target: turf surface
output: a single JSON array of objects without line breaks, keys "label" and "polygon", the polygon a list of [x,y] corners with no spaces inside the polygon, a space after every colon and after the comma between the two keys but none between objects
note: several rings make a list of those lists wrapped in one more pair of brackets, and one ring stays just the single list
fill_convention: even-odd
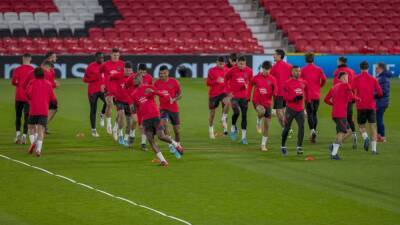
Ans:
[{"label": "turf surface", "polygon": [[[391,225],[400,224],[400,155],[399,148],[400,126],[399,122],[400,104],[397,100],[400,96],[400,82],[392,81],[392,105],[385,115],[389,143],[377,145],[381,154],[376,156],[362,150],[352,151],[350,143],[346,143],[340,153],[344,160],[337,162],[329,161],[327,147],[335,135],[334,125],[330,118],[329,108],[323,103],[320,112],[318,144],[312,146],[306,139],[304,147],[305,155],[314,155],[315,161],[305,161],[305,156],[299,157],[294,153],[295,139],[290,139],[288,145],[289,155],[283,159],[280,153],[280,129],[277,122],[273,117],[269,146],[270,152],[259,152],[260,135],[255,132],[255,111],[250,107],[248,136],[250,145],[244,147],[223,136],[214,141],[208,140],[207,111],[207,93],[203,80],[181,80],[184,96],[181,102],[182,140],[187,152],[180,162],[169,154],[165,145],[161,145],[170,163],[169,168],[161,168],[151,163],[153,153],[139,151],[138,139],[132,150],[116,145],[103,129],[99,129],[102,138],[95,139],[90,136],[86,87],[80,80],[63,80],[62,85],[57,92],[60,110],[50,127],[52,134],[46,137],[42,158],[36,158],[27,154],[27,146],[13,145],[14,131],[14,90],[8,81],[0,80],[0,154],[40,167],[125,198],[199,225],[243,224],[262,225],[332,225]],[[133,225],[183,224],[145,209],[137,207],[23,165],[0,158],[0,225],[7,225],[104,224]],[[78,132],[86,133],[84,138],[75,137]],[[220,123],[216,124],[217,131],[221,133]]]}]

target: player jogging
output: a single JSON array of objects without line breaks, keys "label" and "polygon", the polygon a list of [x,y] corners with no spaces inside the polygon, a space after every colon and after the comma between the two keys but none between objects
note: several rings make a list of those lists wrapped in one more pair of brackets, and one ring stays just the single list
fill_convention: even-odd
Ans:
[{"label": "player jogging", "polygon": [[[45,62],[47,62],[46,65],[42,65],[44,69],[45,77],[52,85],[53,89],[54,89],[60,86],[60,85],[55,79],[56,74],[55,71],[54,67],[57,60],[57,55],[53,52],[48,52],[45,56]],[[48,123],[52,121],[56,114],[58,110],[58,102],[56,97],[55,99],[50,102],[49,106],[49,110]],[[49,134],[48,127],[46,124],[46,134]]]},{"label": "player jogging", "polygon": [[[270,75],[270,70],[272,66],[271,62],[265,60],[262,64],[262,72],[253,77],[251,84],[254,87],[253,102],[254,107],[258,115],[259,120],[263,121],[262,137],[261,146],[261,151],[267,151],[267,144],[269,132],[269,128],[271,117],[272,97],[277,95],[278,88],[274,77]],[[254,96],[258,96],[255,99]]]},{"label": "player jogging", "polygon": [[[31,65],[31,54],[24,54],[22,57],[22,65],[18,67],[13,71],[12,80],[12,85],[16,86],[15,99],[15,106],[16,118],[15,122],[16,130],[15,143],[20,144],[26,144],[27,135],[28,129],[29,105],[28,100],[26,94],[26,90],[25,83],[27,83],[30,78],[30,76],[33,72],[34,68]],[[21,137],[21,124],[22,116],[24,116],[24,121],[22,135]]]}]

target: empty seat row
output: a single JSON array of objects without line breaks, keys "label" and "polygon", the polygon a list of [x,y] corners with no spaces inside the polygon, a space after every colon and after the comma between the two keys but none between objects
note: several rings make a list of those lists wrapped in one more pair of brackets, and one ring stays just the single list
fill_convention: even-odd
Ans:
[{"label": "empty seat row", "polygon": [[18,15],[9,14],[5,16],[4,20],[2,20],[0,16],[0,22],[4,23],[23,22],[35,22],[37,23],[53,21],[61,21],[80,20],[84,21],[93,20],[95,15],[93,13],[89,13],[87,12],[78,14],[76,13],[49,13],[51,14],[40,12],[42,13],[35,13],[35,14],[24,12],[25,13],[20,13],[19,17]]}]

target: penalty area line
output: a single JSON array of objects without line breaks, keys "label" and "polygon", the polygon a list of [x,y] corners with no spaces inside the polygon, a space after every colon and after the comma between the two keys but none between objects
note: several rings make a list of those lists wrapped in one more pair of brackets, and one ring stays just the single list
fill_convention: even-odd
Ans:
[{"label": "penalty area line", "polygon": [[0,154],[0,157],[16,163],[24,165],[40,171],[52,176],[54,176],[65,180],[71,183],[79,185],[86,188],[87,189],[92,190],[112,198],[128,203],[131,205],[142,208],[165,217],[179,222],[188,225],[192,225],[191,223],[182,219],[172,216],[160,211],[150,207],[140,204],[137,203],[128,199],[118,196],[112,194],[99,189],[97,189],[93,187],[83,183],[81,183],[70,178],[57,174],[54,173],[42,168],[35,166],[29,164],[15,159],[13,159],[7,156]]}]

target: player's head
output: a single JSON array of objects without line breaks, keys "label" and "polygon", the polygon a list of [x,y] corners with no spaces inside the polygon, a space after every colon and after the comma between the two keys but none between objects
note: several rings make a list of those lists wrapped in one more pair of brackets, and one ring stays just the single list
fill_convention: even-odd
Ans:
[{"label": "player's head", "polygon": [[305,56],[305,61],[308,63],[313,63],[314,61],[314,53],[310,52],[308,53],[306,53]]},{"label": "player's head", "polygon": [[369,65],[367,61],[364,61],[360,63],[360,70],[363,71],[367,71],[369,69]]},{"label": "player's head", "polygon": [[38,67],[34,69],[34,77],[38,79],[43,79],[44,77],[44,70],[40,67]]},{"label": "player's head", "polygon": [[338,79],[345,83],[348,83],[348,74],[345,72],[340,72],[338,75]]},{"label": "player's head", "polygon": [[120,52],[118,48],[113,48],[111,54],[111,61],[118,61],[120,57]]},{"label": "player's head", "polygon": [[229,61],[230,66],[233,66],[237,64],[238,57],[236,53],[231,53],[228,58],[228,63]]},{"label": "player's head", "polygon": [[44,71],[48,71],[49,70],[53,67],[53,63],[51,61],[47,60],[43,62],[41,66],[41,67]]},{"label": "player's head", "polygon": [[269,61],[264,61],[262,64],[262,68],[263,74],[267,75],[267,73],[268,75],[272,66],[272,63]]},{"label": "player's head", "polygon": [[276,49],[274,55],[273,54],[274,59],[276,62],[279,61],[283,60],[285,57],[285,51],[281,49]]},{"label": "player's head", "polygon": [[24,55],[23,53],[22,60],[22,64],[27,65],[29,65],[31,62],[31,58],[32,60],[31,54],[27,53],[25,53]]},{"label": "player's head", "polygon": [[133,67],[131,62],[130,61],[126,61],[124,64],[124,75],[129,75],[133,73],[133,68],[131,67]]},{"label": "player's head", "polygon": [[347,58],[343,56],[342,56],[338,58],[338,63],[339,67],[341,65],[346,65],[347,61]]},{"label": "player's head", "polygon": [[244,69],[246,66],[246,57],[244,56],[240,56],[238,57],[238,61],[237,65],[239,69]]},{"label": "player's head", "polygon": [[159,77],[163,80],[164,80],[168,79],[169,75],[169,70],[167,66],[165,65],[164,65],[160,67],[159,72]]},{"label": "player's head", "polygon": [[225,64],[225,61],[223,57],[222,56],[218,56],[220,57],[217,57],[216,65],[220,68],[223,68]]},{"label": "player's head", "polygon": [[142,74],[138,73],[139,74],[136,74],[134,81],[134,85],[136,86],[140,86],[142,83],[143,78]]},{"label": "player's head", "polygon": [[137,73],[141,74],[142,75],[146,74],[147,72],[147,68],[146,64],[141,63],[141,64],[138,65],[138,69]]},{"label": "player's head", "polygon": [[377,75],[381,74],[381,73],[386,71],[387,69],[387,67],[385,63],[381,62],[379,62],[376,67],[375,71]]},{"label": "player's head", "polygon": [[98,64],[102,64],[104,61],[104,54],[101,52],[96,52],[95,55],[95,59]]},{"label": "player's head", "polygon": [[300,75],[301,71],[300,67],[296,65],[295,64],[292,68],[292,77],[296,79],[298,79]]},{"label": "player's head", "polygon": [[57,60],[57,56],[55,52],[50,51],[48,52],[47,52],[45,56],[45,60],[49,61],[53,63],[55,63]]}]

